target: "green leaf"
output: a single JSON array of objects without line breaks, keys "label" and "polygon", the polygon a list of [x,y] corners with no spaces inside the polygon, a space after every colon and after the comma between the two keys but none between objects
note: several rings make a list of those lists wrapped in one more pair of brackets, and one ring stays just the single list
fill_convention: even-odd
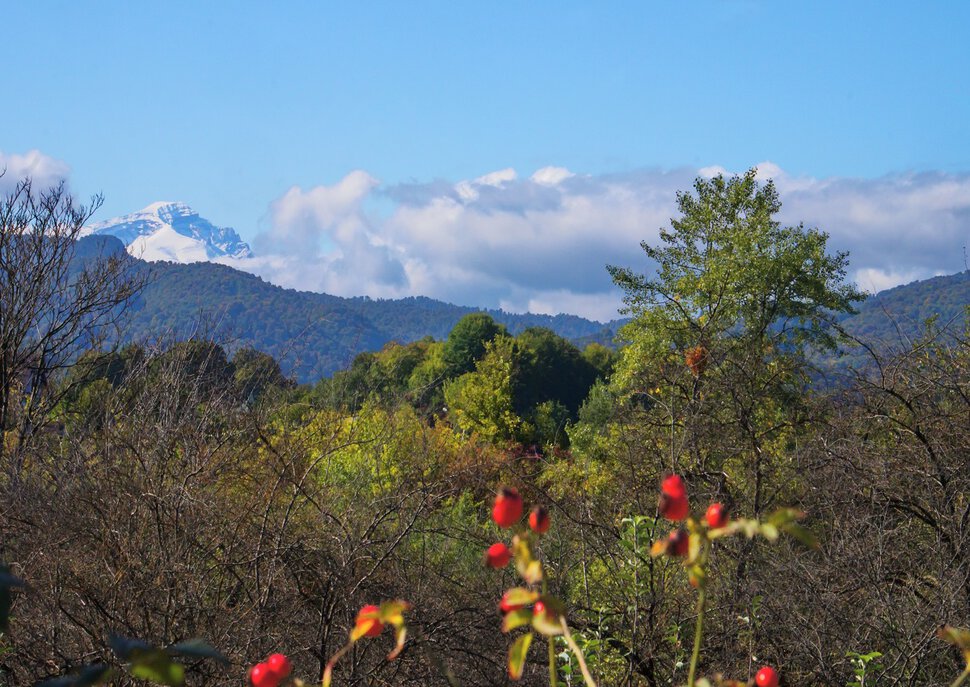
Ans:
[{"label": "green leaf", "polygon": [[509,677],[513,680],[519,680],[522,676],[524,669],[525,660],[533,639],[533,633],[528,633],[517,638],[510,648],[508,656],[508,669]]},{"label": "green leaf", "polygon": [[506,591],[503,597],[504,601],[511,606],[522,605],[528,605],[534,603],[540,596],[537,592],[521,587],[515,587]]},{"label": "green leaf", "polygon": [[104,664],[92,664],[83,667],[71,674],[49,679],[36,684],[35,687],[90,687],[105,684],[115,676],[116,672],[114,668]]},{"label": "green leaf", "polygon": [[778,527],[773,524],[766,522],[761,525],[760,530],[761,533],[768,541],[773,542],[777,541],[779,534]]},{"label": "green leaf", "polygon": [[529,625],[532,621],[532,610],[524,608],[508,612],[504,616],[501,629],[503,633],[507,633],[517,628],[525,625]]},{"label": "green leaf", "polygon": [[808,548],[815,549],[819,549],[819,543],[817,538],[811,531],[796,523],[792,522],[780,526],[783,531],[800,543]]},{"label": "green leaf", "polygon": [[534,559],[527,539],[516,535],[513,539],[512,548],[515,559],[516,569],[525,582],[532,584],[536,584],[542,580],[542,569],[541,562]]},{"label": "green leaf", "polygon": [[696,532],[689,535],[688,546],[688,554],[686,563],[690,564],[697,561],[701,553],[702,543],[702,536]]},{"label": "green leaf", "polygon": [[225,665],[230,665],[229,659],[202,639],[195,638],[178,643],[170,646],[166,649],[169,654],[179,655],[194,658],[211,658],[216,660]]},{"label": "green leaf", "polygon": [[392,625],[396,627],[400,626],[404,624],[404,619],[403,614],[412,607],[408,602],[401,600],[383,601],[379,608],[379,618],[382,623]]},{"label": "green leaf", "polygon": [[113,650],[121,659],[129,664],[129,671],[133,677],[147,680],[170,687],[181,687],[184,682],[184,667],[173,661],[165,650],[155,648],[140,639],[130,639],[114,635],[109,638],[109,642]]},{"label": "green leaf", "polygon": [[184,683],[184,667],[173,661],[166,652],[157,649],[133,651],[129,671],[133,677],[147,680],[169,687],[181,687]]}]

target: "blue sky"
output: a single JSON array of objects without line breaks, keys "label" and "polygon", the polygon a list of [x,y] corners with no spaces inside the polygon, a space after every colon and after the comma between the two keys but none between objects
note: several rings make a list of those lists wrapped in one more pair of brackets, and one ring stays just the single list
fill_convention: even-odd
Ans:
[{"label": "blue sky", "polygon": [[[519,309],[567,307],[593,315],[592,302],[610,291],[601,274],[587,288],[504,268],[506,242],[487,239],[515,227],[487,224],[490,215],[539,213],[534,172],[546,168],[569,170],[572,187],[559,189],[559,206],[572,208],[596,188],[660,200],[631,220],[661,223],[672,214],[672,193],[706,167],[737,172],[758,164],[776,171],[782,195],[814,192],[799,218],[833,232],[833,243],[870,255],[871,287],[960,268],[945,261],[967,241],[970,201],[964,194],[970,165],[970,3],[839,2],[777,3],[726,0],[721,2],[558,2],[16,3],[4,8],[0,152],[7,165],[34,150],[81,195],[103,190],[106,201],[96,220],[130,212],[157,200],[181,200],[263,248],[263,262],[249,267],[272,278],[294,273],[274,247],[296,231],[318,243],[317,262],[360,280],[292,281],[287,285],[394,296],[418,292]],[[938,218],[940,250],[915,261],[904,252],[878,265],[879,218],[831,213],[832,185],[855,200],[879,206],[879,192],[899,196],[900,189],[929,188],[910,200]],[[474,198],[479,214],[436,226],[425,211],[464,183],[491,190]],[[443,232],[477,231],[471,255],[431,248],[420,227],[403,227],[412,215]],[[541,240],[555,243],[580,216],[602,236],[616,207],[604,202],[595,217],[574,215]],[[636,250],[632,227],[590,258],[615,260]],[[287,200],[314,207],[310,226],[284,227]],[[480,257],[484,246],[496,246],[473,270],[453,261]],[[655,236],[658,226],[646,224],[640,238]],[[570,261],[553,264],[559,271],[579,269]],[[485,176],[512,168],[516,178]],[[604,274],[601,263],[580,270]],[[576,252],[588,244],[565,241]]]}]

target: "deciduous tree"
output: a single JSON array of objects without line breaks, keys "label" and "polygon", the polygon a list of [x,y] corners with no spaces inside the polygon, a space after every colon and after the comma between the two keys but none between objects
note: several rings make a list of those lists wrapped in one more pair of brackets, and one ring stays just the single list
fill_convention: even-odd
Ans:
[{"label": "deciduous tree", "polygon": [[[0,429],[5,433],[0,452],[18,451],[45,422],[48,412],[69,389],[53,383],[83,350],[97,349],[123,313],[125,305],[140,286],[140,276],[130,269],[130,258],[117,242],[90,239],[83,254],[77,250],[83,226],[102,202],[100,196],[92,198],[90,206],[77,205],[63,184],[50,189],[35,189],[29,179],[20,182],[0,202]],[[10,465],[16,472],[17,460]]]}]

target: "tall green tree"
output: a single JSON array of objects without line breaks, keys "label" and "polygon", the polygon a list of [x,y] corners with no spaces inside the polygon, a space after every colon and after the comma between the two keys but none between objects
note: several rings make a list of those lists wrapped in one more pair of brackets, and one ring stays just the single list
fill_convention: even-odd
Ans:
[{"label": "tall green tree", "polygon": [[516,412],[523,417],[531,412],[539,405],[548,401],[556,401],[567,409],[569,415],[574,417],[597,376],[597,370],[588,362],[574,345],[547,328],[530,326],[515,338],[522,355],[521,373],[516,385]]},{"label": "tall green tree", "polygon": [[445,385],[444,394],[449,414],[453,416],[455,424],[464,432],[475,433],[491,442],[512,441],[522,421],[514,410],[514,384],[518,376],[521,355],[513,338],[506,336],[499,336],[486,344],[484,356],[476,362],[475,370],[458,377]]},{"label": "tall green tree", "polygon": [[831,348],[835,343],[826,321],[835,313],[852,312],[852,303],[864,299],[864,294],[845,281],[848,256],[845,252],[827,253],[827,233],[803,225],[783,226],[774,218],[782,206],[772,180],[759,185],[754,168],[742,176],[696,179],[693,194],[681,192],[676,196],[681,217],[671,221],[671,229],[660,229],[660,246],[641,242],[644,252],[656,265],[656,274],[647,277],[622,267],[607,267],[614,280],[625,292],[626,311],[635,318],[622,334],[637,347],[623,355],[621,369],[626,378],[637,371],[637,360],[646,361],[644,346],[657,351],[672,347],[683,350],[695,345],[711,345],[717,342],[735,342],[746,349],[761,343],[763,355],[802,351],[807,344]]},{"label": "tall green tree", "polygon": [[758,183],[754,169],[738,177],[697,178],[692,193],[677,194],[680,217],[672,220],[670,229],[660,230],[660,245],[640,244],[657,269],[649,277],[618,266],[608,268],[616,283],[625,291],[626,309],[634,318],[620,333],[631,344],[624,349],[614,380],[618,391],[646,397],[647,414],[669,437],[666,469],[689,469],[731,491],[732,497],[759,513],[773,497],[771,474],[782,468],[794,429],[806,421],[804,391],[807,384],[808,350],[813,347],[832,348],[836,343],[827,321],[835,314],[852,311],[852,303],[865,296],[846,281],[847,253],[828,253],[826,232],[802,225],[784,226],[775,218],[782,206],[773,182]]},{"label": "tall green tree", "polygon": [[447,369],[447,377],[455,377],[475,369],[475,362],[484,356],[487,343],[500,334],[505,334],[505,327],[495,322],[491,316],[482,312],[468,314],[461,318],[452,329],[444,345],[443,356]]}]

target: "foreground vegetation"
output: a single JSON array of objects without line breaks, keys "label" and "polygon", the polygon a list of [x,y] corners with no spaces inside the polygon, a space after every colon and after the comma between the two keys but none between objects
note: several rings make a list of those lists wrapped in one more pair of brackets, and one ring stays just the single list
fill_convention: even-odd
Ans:
[{"label": "foreground vegetation", "polygon": [[[556,334],[537,327],[512,336],[486,315],[466,315],[444,340],[387,346],[312,387],[289,383],[271,357],[246,348],[228,355],[223,347],[203,339],[106,352],[96,344],[105,323],[137,286],[114,277],[101,290],[116,288],[94,320],[80,311],[70,344],[90,349],[70,368],[46,355],[63,342],[45,307],[6,309],[0,318],[4,379],[3,473],[0,478],[0,556],[29,588],[13,592],[9,628],[0,636],[0,684],[27,685],[86,665],[135,666],[148,647],[176,647],[186,685],[241,685],[252,667],[283,651],[291,674],[319,682],[331,664],[333,684],[499,685],[509,683],[509,648],[534,643],[533,659],[516,664],[520,684],[681,685],[701,675],[753,680],[764,665],[772,665],[783,685],[947,685],[965,669],[959,653],[936,636],[941,624],[965,625],[970,616],[970,349],[966,333],[928,326],[921,336],[891,348],[841,337],[837,318],[862,296],[844,282],[847,256],[826,253],[826,235],[803,227],[782,227],[773,220],[780,203],[771,184],[759,185],[753,175],[700,181],[680,198],[680,216],[663,232],[661,245],[644,246],[658,271],[647,277],[622,268],[610,268],[626,292],[631,318],[618,353],[597,344],[580,351]],[[548,517],[509,543],[519,565],[504,567],[502,526],[510,522],[493,511],[499,486],[511,488]],[[530,606],[530,618],[548,612],[568,633],[505,627],[498,600],[525,581],[528,596],[504,598],[508,606]],[[852,345],[863,365],[824,385],[809,363],[817,352]],[[697,507],[716,503],[723,507],[710,518],[690,520],[686,539],[671,538],[671,521],[685,521],[679,488],[667,481],[659,508],[658,487],[672,473]],[[807,534],[772,542],[711,534],[735,522],[771,538],[788,528],[797,511],[819,544],[806,549]],[[408,639],[398,653],[390,634],[369,637],[383,620],[398,622]],[[0,270],[0,308],[21,294],[9,268]],[[229,665],[187,640],[203,637]],[[0,261],[12,258],[6,222]],[[377,606],[382,600],[405,599],[408,605]],[[139,638],[146,646],[119,643],[118,637]],[[703,651],[694,651],[703,624]]]}]

